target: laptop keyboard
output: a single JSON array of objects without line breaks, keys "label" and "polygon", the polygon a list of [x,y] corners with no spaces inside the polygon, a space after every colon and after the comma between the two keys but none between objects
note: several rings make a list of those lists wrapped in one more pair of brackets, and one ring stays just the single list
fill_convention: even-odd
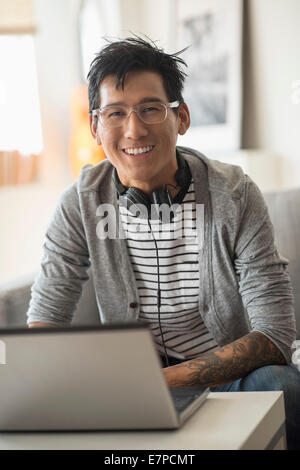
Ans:
[{"label": "laptop keyboard", "polygon": [[170,388],[171,395],[174,403],[175,408],[179,414],[181,412],[187,407],[197,398],[205,391],[205,388],[199,387],[173,387],[175,388]]}]

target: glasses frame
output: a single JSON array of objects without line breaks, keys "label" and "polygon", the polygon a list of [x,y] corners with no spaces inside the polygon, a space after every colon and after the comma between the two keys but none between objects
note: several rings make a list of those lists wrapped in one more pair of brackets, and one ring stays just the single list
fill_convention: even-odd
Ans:
[{"label": "glasses frame", "polygon": [[[129,111],[125,120],[122,124],[118,124],[113,126],[105,126],[101,118],[101,112],[105,109],[109,109],[110,107],[114,107],[116,106],[111,106],[109,105],[105,107],[101,108],[97,108],[91,111],[92,116],[97,116],[103,128],[111,128],[122,127],[133,111],[136,113],[139,118],[144,124],[149,125],[158,124],[164,122],[166,119],[168,114],[168,110],[171,108],[177,108],[180,106],[181,102],[177,100],[176,101],[165,103],[159,101],[155,102],[156,101],[151,101],[128,107]],[[141,116],[140,115],[136,108],[142,105],[143,104],[147,104],[149,103],[157,103],[163,105],[165,108],[165,117],[162,121],[154,122],[156,123],[151,123],[145,122]]]}]

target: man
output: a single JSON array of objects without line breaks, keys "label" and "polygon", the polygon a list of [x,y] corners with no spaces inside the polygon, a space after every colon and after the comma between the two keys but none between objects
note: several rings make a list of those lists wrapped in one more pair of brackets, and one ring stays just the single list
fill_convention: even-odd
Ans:
[{"label": "man", "polygon": [[[166,381],[172,387],[200,384],[208,386],[213,390],[284,390],[287,416],[287,434],[289,449],[299,445],[300,412],[296,397],[300,390],[299,372],[291,366],[291,345],[295,338],[295,323],[290,282],[286,268],[286,260],[280,257],[274,245],[273,232],[265,204],[257,187],[238,167],[209,160],[193,149],[175,148],[178,134],[184,135],[190,124],[189,110],[182,97],[184,74],[180,66],[185,63],[176,54],[168,55],[154,45],[138,38],[108,44],[93,60],[89,74],[90,128],[96,143],[103,146],[107,160],[94,167],[84,167],[77,182],[64,193],[47,232],[41,272],[33,287],[28,319],[29,327],[66,324],[70,321],[91,264],[100,316],[103,322],[141,320],[148,322],[163,362]],[[166,224],[150,210],[158,199],[190,209],[188,220],[191,224],[192,236],[175,237],[178,219],[175,211],[170,222],[169,236],[160,237]],[[111,237],[98,236],[103,207],[116,207],[118,231]],[[149,230],[150,236],[145,238],[136,230],[137,222]],[[147,207],[146,216],[135,211],[139,202]],[[197,206],[204,207],[203,217],[198,217]]]}]

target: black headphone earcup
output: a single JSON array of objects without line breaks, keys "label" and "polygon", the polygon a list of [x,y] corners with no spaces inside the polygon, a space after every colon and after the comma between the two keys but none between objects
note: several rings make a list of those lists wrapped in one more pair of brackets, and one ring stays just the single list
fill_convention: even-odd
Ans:
[{"label": "black headphone earcup", "polygon": [[119,202],[120,206],[124,207],[130,211],[134,208],[135,213],[138,211],[140,217],[146,218],[150,215],[151,209],[151,202],[148,196],[142,191],[134,187],[130,187],[121,195],[119,195]]}]

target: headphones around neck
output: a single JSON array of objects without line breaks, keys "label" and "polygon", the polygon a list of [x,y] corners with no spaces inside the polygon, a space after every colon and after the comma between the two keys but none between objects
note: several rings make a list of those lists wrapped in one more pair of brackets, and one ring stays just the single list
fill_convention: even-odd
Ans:
[{"label": "headphones around neck", "polygon": [[[114,168],[113,179],[115,185],[117,189],[119,205],[136,214],[137,209],[141,218],[158,218],[162,221],[162,211],[158,208],[165,203],[170,209],[173,204],[180,204],[188,190],[192,177],[188,164],[181,154],[176,149],[176,153],[178,168],[175,174],[175,180],[177,184],[181,189],[173,201],[167,188],[160,188],[153,191],[151,196],[153,200],[140,189],[133,187],[128,188],[122,185],[117,174],[116,168]],[[173,219],[174,213],[170,210],[170,218]],[[151,210],[151,206],[154,207],[155,211]]]}]

